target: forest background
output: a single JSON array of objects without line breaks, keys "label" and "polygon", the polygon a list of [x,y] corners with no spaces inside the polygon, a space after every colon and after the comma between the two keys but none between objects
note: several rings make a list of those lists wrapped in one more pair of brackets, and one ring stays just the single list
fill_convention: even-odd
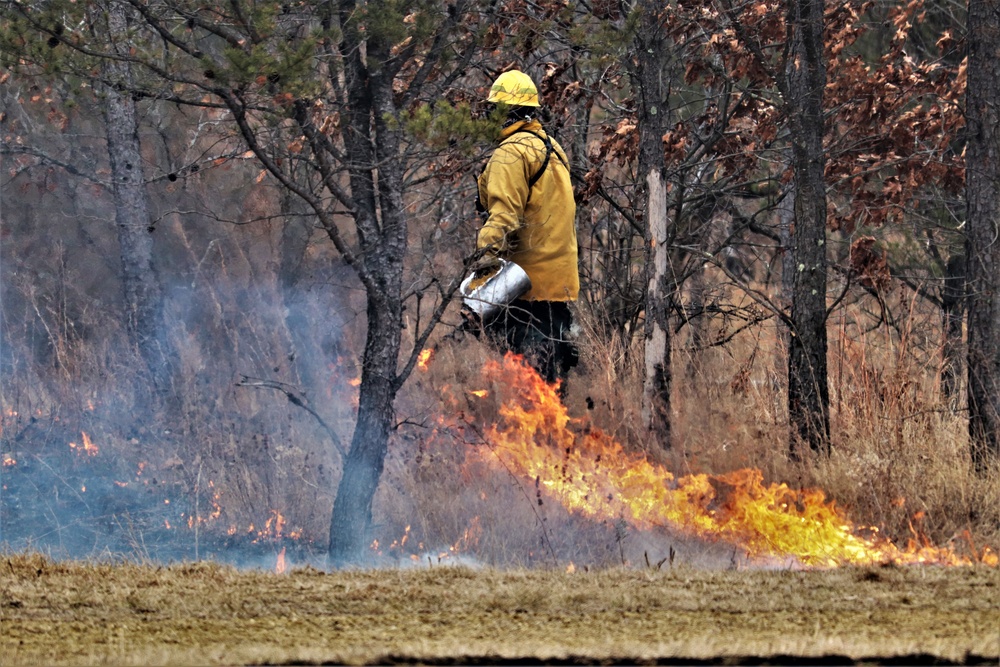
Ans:
[{"label": "forest background", "polygon": [[[496,416],[497,405],[466,392],[492,386],[480,369],[496,353],[460,330],[456,287],[475,257],[474,176],[488,154],[496,124],[474,113],[496,74],[516,66],[538,81],[548,128],[568,150],[577,191],[582,288],[576,311],[582,360],[570,377],[565,405],[582,430],[598,429],[678,474],[759,469],[766,480],[822,489],[857,520],[900,542],[915,536],[974,552],[1000,544],[1000,485],[995,464],[995,408],[975,400],[997,367],[1000,333],[980,298],[994,279],[970,194],[997,193],[996,173],[984,189],[968,191],[966,91],[976,40],[997,32],[995,16],[973,29],[975,12],[944,2],[753,3],[377,2],[135,2],[2,2],[3,97],[1,538],[7,545],[66,556],[125,555],[139,558],[272,557],[280,549],[301,560],[329,554],[334,563],[461,552],[496,566],[562,562],[599,565],[648,557],[648,542],[617,520],[592,521],[542,501],[528,482],[466,466],[463,451],[483,445],[475,429]],[[713,549],[673,540],[669,558],[708,559]]]}]

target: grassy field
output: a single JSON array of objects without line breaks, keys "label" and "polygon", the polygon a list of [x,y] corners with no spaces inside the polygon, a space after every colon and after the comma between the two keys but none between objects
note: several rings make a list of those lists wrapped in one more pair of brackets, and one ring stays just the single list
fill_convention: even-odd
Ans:
[{"label": "grassy field", "polygon": [[54,562],[38,556],[9,555],[0,562],[0,665],[178,664],[487,663],[539,661],[579,663],[702,661],[719,664],[820,662],[828,660],[904,664],[996,664],[1000,654],[1000,570],[984,567],[847,568],[827,571],[713,571],[688,568],[578,571],[498,570],[443,567],[332,572],[300,567],[282,575],[205,563],[164,566]]}]

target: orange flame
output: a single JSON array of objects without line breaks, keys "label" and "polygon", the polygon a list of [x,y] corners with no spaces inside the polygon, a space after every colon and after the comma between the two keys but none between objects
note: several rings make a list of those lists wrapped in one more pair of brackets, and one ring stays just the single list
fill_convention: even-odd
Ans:
[{"label": "orange flame", "polygon": [[474,516],[458,541],[449,547],[450,554],[456,554],[468,551],[478,546],[480,538],[482,537],[483,531],[479,516]]},{"label": "orange flame", "polygon": [[[639,530],[669,527],[707,539],[728,541],[743,548],[750,559],[793,558],[806,567],[833,567],[847,564],[910,563],[968,564],[972,562],[951,550],[912,540],[905,550],[878,536],[866,537],[821,490],[793,490],[785,484],[765,483],[761,471],[748,468],[720,475],[694,474],[676,478],[670,471],[638,454],[627,451],[609,436],[594,429],[580,435],[571,430],[571,421],[553,386],[547,385],[519,356],[507,355],[502,362],[490,361],[484,370],[499,386],[513,390],[501,406],[499,422],[486,430],[483,437],[490,446],[471,450],[470,460],[486,460],[534,483],[542,494],[578,514],[597,519],[622,519]],[[980,560],[987,562],[996,555],[987,551]]]},{"label": "orange flame", "polygon": [[[290,531],[286,532],[286,519],[282,513],[276,509],[272,509],[270,517],[266,520],[263,528],[257,531],[252,523],[248,527],[247,533],[257,535],[251,542],[258,543],[262,541],[269,541],[276,542],[288,539],[298,540],[303,536],[303,532],[301,528],[296,528]],[[236,532],[235,526],[231,526],[231,534]]]},{"label": "orange flame", "polygon": [[[425,552],[425,544],[421,541],[412,540],[411,525],[407,525],[401,537],[393,540],[385,550],[378,538],[374,539],[370,545],[371,551],[379,556],[389,555],[396,557],[406,557],[415,562],[420,561],[422,557],[419,552]],[[478,544],[483,532],[479,516],[474,516],[458,539],[446,549],[439,550],[433,555],[438,563],[474,549]],[[431,554],[423,553],[427,558],[431,558]],[[409,542],[410,547],[406,548]]]},{"label": "orange flame", "polygon": [[[394,540],[392,542],[389,546],[390,551],[399,551],[403,549],[410,537],[411,525],[407,525],[404,530],[402,537]],[[374,545],[375,552],[382,553],[378,551],[378,540],[375,540]]]},{"label": "orange flame", "polygon": [[422,371],[427,371],[429,367],[429,364],[433,354],[433,349],[427,348],[421,351],[418,356],[417,365]]},{"label": "orange flame", "polygon": [[[271,509],[271,515],[266,521],[263,529],[257,532],[257,538],[253,541],[256,542],[262,539],[280,540],[283,536],[284,529],[286,521],[284,516],[277,510]],[[251,524],[251,531],[254,529]]]},{"label": "orange flame", "polygon": [[275,573],[280,574],[284,573],[286,570],[285,547],[282,547],[281,551],[278,553],[276,561],[275,569]]},{"label": "orange flame", "polygon": [[[215,488],[214,480],[208,480],[208,488],[213,491],[212,497],[209,501],[211,509],[206,515],[201,514],[193,515],[189,515],[187,521],[188,527],[193,529],[197,525],[207,525],[212,523],[222,515],[223,509],[221,503],[222,491]],[[229,535],[235,534],[237,528],[232,525]]]},{"label": "orange flame", "polygon": [[84,453],[89,456],[95,456],[99,454],[99,449],[91,440],[89,436],[85,432],[81,432],[83,445],[78,445],[77,443],[73,442],[68,443],[69,447],[81,453]]}]

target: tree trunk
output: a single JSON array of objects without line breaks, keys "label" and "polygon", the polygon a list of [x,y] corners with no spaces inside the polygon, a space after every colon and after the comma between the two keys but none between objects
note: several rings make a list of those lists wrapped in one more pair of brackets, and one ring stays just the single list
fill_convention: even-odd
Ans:
[{"label": "tree trunk", "polygon": [[708,280],[705,267],[701,266],[695,269],[686,281],[688,319],[685,324],[689,332],[690,350],[687,356],[685,371],[685,379],[690,382],[697,382],[701,380],[701,376],[704,371],[704,359],[710,342],[709,319],[705,312],[705,298],[708,292]]},{"label": "tree trunk", "polygon": [[[795,268],[795,258],[792,249],[794,245],[793,237],[795,226],[795,190],[794,181],[787,185],[777,206],[778,230],[781,248],[781,258],[780,302],[783,309],[788,309],[793,301]],[[776,355],[775,364],[775,374],[787,373],[789,366],[789,352],[791,341],[790,328],[786,319],[778,318],[777,333],[779,337],[782,354]],[[785,154],[785,163],[790,166],[790,154]]]},{"label": "tree trunk", "polygon": [[[402,378],[396,376],[401,340],[402,308],[402,281],[407,242],[406,212],[403,203],[403,168],[399,159],[400,131],[389,126],[395,115],[392,77],[368,68],[367,60],[377,63],[387,58],[390,45],[370,34],[366,44],[367,59],[355,52],[349,62],[350,86],[349,122],[353,130],[345,134],[345,145],[353,166],[350,171],[351,191],[356,207],[354,216],[362,251],[358,269],[366,288],[367,304],[367,330],[359,397],[358,419],[335,500],[331,522],[328,559],[333,567],[364,563],[368,554],[373,499],[383,469],[393,417],[393,403]],[[345,9],[354,5],[347,1]]]},{"label": "tree trunk", "polygon": [[[105,86],[104,110],[120,253],[127,333],[158,384],[163,370],[164,357],[159,345],[160,288],[154,273],[152,260],[153,246],[148,201],[144,183],[136,104],[129,92],[120,92],[111,86]],[[130,65],[126,61],[105,60],[103,66],[108,80],[122,83],[119,89],[127,91],[131,86]],[[120,38],[126,34],[127,22],[122,5],[112,4],[107,15],[109,34]],[[125,53],[126,43],[114,43],[114,50]]]},{"label": "tree trunk", "polygon": [[967,230],[966,250],[968,283],[968,392],[969,428],[972,458],[978,470],[985,470],[1000,454],[1000,243],[997,238],[1000,227],[1000,20],[1000,3],[996,0],[970,0],[968,7],[968,75],[966,109],[968,140],[966,156]]},{"label": "tree trunk", "polygon": [[642,27],[636,33],[636,68],[635,77],[638,101],[639,150],[638,167],[645,189],[647,291],[645,301],[645,370],[642,415],[647,428],[655,433],[664,448],[671,446],[671,332],[669,324],[670,303],[676,288],[669,269],[669,230],[665,161],[662,139],[669,125],[670,111],[669,105],[671,56],[668,43],[658,18],[662,5],[645,0],[640,5]]},{"label": "tree trunk", "polygon": [[794,200],[795,220],[792,241],[793,271],[788,373],[788,396],[791,450],[794,456],[800,446],[806,444],[814,451],[829,452],[829,392],[827,378],[826,287],[826,210],[823,102],[823,94],[826,78],[823,50],[823,0],[789,0],[787,27],[791,48],[786,70],[787,107],[790,123],[795,194]]},{"label": "tree trunk", "polygon": [[954,254],[947,262],[942,293],[943,340],[943,353],[941,379],[943,396],[950,401],[957,396],[961,386],[962,371],[964,366],[960,351],[962,347],[965,281],[965,258],[963,254]]},{"label": "tree trunk", "polygon": [[393,405],[401,380],[397,376],[397,364],[401,340],[403,258],[405,254],[405,215],[390,191],[402,192],[401,176],[387,164],[379,173],[380,200],[383,223],[379,244],[381,250],[366,255],[365,263],[375,280],[376,289],[367,288],[367,330],[359,397],[358,417],[334,504],[329,543],[329,564],[334,567],[362,564],[367,560],[373,500],[384,465],[389,436],[393,423]]},{"label": "tree trunk", "polygon": [[336,495],[331,522],[329,546],[329,564],[333,567],[364,564],[369,543],[373,499],[384,466],[395,394],[395,373],[400,340],[399,325],[401,314],[398,299],[385,299],[381,295],[368,293],[368,327],[360,389],[358,416],[352,440]]}]

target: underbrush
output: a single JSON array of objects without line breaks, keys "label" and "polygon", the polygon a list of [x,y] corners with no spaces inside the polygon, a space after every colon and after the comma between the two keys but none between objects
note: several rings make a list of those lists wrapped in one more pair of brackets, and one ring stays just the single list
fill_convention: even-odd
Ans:
[{"label": "underbrush", "polygon": [[[167,389],[149,393],[149,375],[112,314],[96,307],[80,314],[59,311],[26,290],[23,305],[39,315],[32,329],[7,324],[2,393],[2,538],[8,545],[63,556],[123,555],[138,560],[223,559],[271,565],[281,551],[293,562],[321,562],[342,458],[352,430],[359,373],[350,350],[360,349],[362,325],[341,313],[342,328],[311,337],[288,317],[286,296],[272,285],[240,288],[216,284],[199,288],[213,307],[194,310],[195,297],[169,301],[164,345],[174,351]],[[759,468],[765,481],[821,490],[859,527],[872,526],[897,543],[928,541],[970,554],[1000,547],[1000,470],[978,476],[971,467],[961,397],[942,397],[928,341],[877,330],[861,337],[857,325],[831,326],[830,371],[833,454],[789,460],[781,335],[767,324],[745,331],[726,344],[695,350],[683,329],[675,340],[673,437],[669,447],[641,424],[641,349],[637,337],[600,334],[591,314],[581,311],[580,365],[571,372],[564,401],[574,433],[599,432],[678,476]],[[741,567],[746,562],[736,546],[694,539],[668,526],[644,532],[617,518],[588,519],[544,498],[537,481],[470,460],[469,453],[493,446],[483,435],[499,416],[498,389],[482,368],[498,354],[471,335],[445,340],[446,326],[433,340],[436,350],[427,369],[415,369],[396,402],[396,425],[375,504],[371,548],[373,562],[404,563],[470,560],[497,566],[661,566],[685,563],[715,568]],[[299,322],[323,322],[327,312],[321,300],[297,305]]]}]

